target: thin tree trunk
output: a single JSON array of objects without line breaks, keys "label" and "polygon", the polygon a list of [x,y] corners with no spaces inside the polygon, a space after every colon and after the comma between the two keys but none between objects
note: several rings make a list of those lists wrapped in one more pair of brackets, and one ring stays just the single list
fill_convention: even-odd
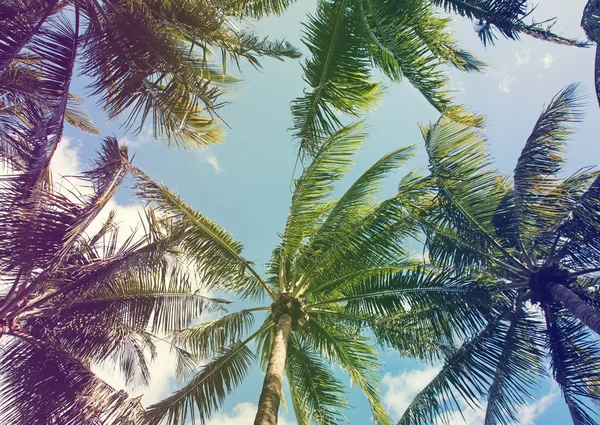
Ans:
[{"label": "thin tree trunk", "polygon": [[287,354],[287,345],[292,323],[291,315],[283,314],[280,318],[278,322],[268,367],[264,381],[258,405],[258,409],[254,423],[254,425],[276,425],[278,421],[278,411],[280,403],[283,377]]},{"label": "thin tree trunk", "polygon": [[600,312],[586,303],[576,294],[571,290],[563,285],[554,283],[550,283],[548,287],[548,291],[556,301],[558,301],[575,316],[581,320],[584,324],[598,334],[600,334]]}]

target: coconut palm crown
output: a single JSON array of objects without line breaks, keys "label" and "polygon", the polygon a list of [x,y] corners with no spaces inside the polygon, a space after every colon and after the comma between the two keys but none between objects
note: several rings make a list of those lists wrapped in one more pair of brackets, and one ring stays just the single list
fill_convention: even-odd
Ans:
[{"label": "coconut palm crown", "polygon": [[[370,404],[375,424],[389,424],[389,419],[378,393],[378,358],[371,335],[382,330],[375,325],[382,316],[405,311],[408,304],[415,310],[435,305],[465,319],[482,322],[482,313],[474,307],[481,296],[480,292],[463,288],[446,278],[430,274],[412,258],[403,242],[414,235],[415,224],[407,210],[417,203],[424,183],[415,173],[409,173],[400,186],[400,193],[379,203],[376,199],[380,183],[388,173],[395,170],[410,157],[412,148],[403,148],[386,155],[360,176],[338,200],[330,199],[335,183],[350,167],[365,134],[360,124],[353,124],[333,134],[297,181],[281,242],[273,251],[264,278],[241,254],[242,246],[220,226],[187,206],[171,192],[141,175],[140,191],[155,207],[185,233],[184,251],[197,263],[198,271],[210,288],[234,293],[245,299],[259,301],[266,298],[269,302],[254,308],[248,308],[175,333],[173,340],[184,349],[211,360],[186,385],[171,396],[149,408],[148,415],[157,423],[182,425],[193,419],[203,424],[219,406],[226,394],[239,384],[255,360],[259,359],[266,373],[255,424],[276,424],[284,374],[287,378],[292,405],[299,425],[345,423],[344,408],[349,408],[343,384],[331,369],[336,365],[348,374],[352,383],[362,390]],[[404,338],[403,352],[427,356],[415,333]],[[445,318],[431,316],[430,324],[446,325]],[[250,345],[255,344],[256,356]]]},{"label": "coconut palm crown", "polygon": [[594,332],[600,333],[600,297],[598,273],[600,266],[600,173],[592,168],[583,169],[568,178],[558,178],[564,160],[563,151],[572,124],[581,119],[579,94],[574,84],[560,92],[542,112],[520,155],[511,179],[490,168],[491,160],[486,151],[485,140],[473,129],[442,119],[433,125],[423,128],[435,198],[431,206],[421,218],[432,263],[440,267],[451,267],[457,275],[477,279],[491,292],[504,294],[509,301],[480,327],[474,326],[461,346],[442,347],[438,351],[444,365],[438,375],[417,395],[400,420],[400,425],[429,424],[466,404],[477,407],[485,399],[485,425],[518,423],[518,408],[532,398],[532,392],[546,375],[546,358],[549,357],[551,374],[558,385],[575,425],[597,425],[600,402],[600,344]]}]

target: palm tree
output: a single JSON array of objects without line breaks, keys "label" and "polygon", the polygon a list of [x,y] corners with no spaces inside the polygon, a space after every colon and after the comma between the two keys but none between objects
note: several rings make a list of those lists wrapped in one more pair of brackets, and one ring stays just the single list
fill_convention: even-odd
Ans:
[{"label": "palm tree", "polygon": [[471,406],[477,406],[479,397],[487,400],[485,425],[506,424],[518,421],[517,408],[531,398],[531,391],[545,375],[545,356],[549,356],[552,375],[560,388],[575,425],[592,425],[600,403],[600,345],[592,332],[599,333],[600,301],[599,283],[600,173],[587,167],[564,180],[557,177],[564,160],[562,155],[565,142],[570,133],[569,124],[581,120],[580,99],[574,84],[559,93],[542,113],[524,147],[511,180],[489,168],[491,160],[485,149],[485,142],[476,131],[445,119],[423,129],[435,199],[427,215],[421,217],[431,261],[442,267],[452,267],[457,275],[479,280],[491,292],[502,296],[503,301],[494,307],[495,312],[483,326],[473,326],[461,346],[439,347],[438,353],[444,364],[439,374],[417,395],[400,420],[401,425],[432,423],[438,415],[445,416],[452,410],[461,408],[461,399]]},{"label": "palm tree", "polygon": [[[133,235],[118,244],[118,227],[113,213],[97,232],[91,232],[90,226],[131,168],[125,148],[121,149],[114,138],[107,138],[93,168],[81,176],[94,190],[88,197],[77,193],[64,194],[51,191],[48,168],[40,170],[40,159],[26,150],[18,161],[20,173],[0,177],[0,271],[3,289],[0,299],[0,377],[0,422],[21,425],[86,424],[135,425],[145,423],[145,414],[138,400],[129,398],[124,391],[116,391],[91,371],[91,366],[113,364],[120,369],[129,384],[144,384],[150,379],[147,356],[154,357],[157,335],[187,326],[206,309],[218,309],[221,303],[192,292],[190,275],[178,258],[178,245],[182,235],[166,231],[167,226],[148,211],[144,235],[138,238]],[[190,354],[179,349],[180,371],[192,366]]]},{"label": "palm tree", "polygon": [[354,117],[373,108],[382,93],[382,84],[371,80],[373,66],[395,83],[405,79],[417,89],[433,107],[450,118],[469,125],[481,125],[483,117],[470,114],[463,106],[454,103],[444,68],[447,64],[464,72],[481,72],[486,65],[456,44],[449,27],[450,18],[437,15],[439,7],[477,21],[479,35],[484,43],[492,43],[496,37],[495,30],[512,40],[524,33],[558,43],[581,46],[586,44],[557,36],[541,23],[525,24],[524,19],[530,12],[525,0],[406,0],[398,1],[376,0],[323,0],[318,3],[317,12],[306,21],[303,41],[312,55],[304,64],[305,80],[309,88],[291,104],[294,121],[293,130],[299,144],[302,157],[313,157],[322,141],[343,124],[337,110]]},{"label": "palm tree", "polygon": [[[183,251],[197,263],[198,272],[209,289],[232,292],[248,302],[269,301],[175,333],[173,342],[198,356],[211,360],[182,388],[166,399],[148,408],[150,423],[183,424],[190,420],[206,421],[228,393],[240,383],[255,360],[259,359],[265,373],[255,424],[276,424],[285,374],[298,425],[344,423],[343,409],[348,407],[343,384],[332,372],[332,367],[338,365],[363,392],[370,403],[375,424],[388,424],[389,420],[378,392],[378,359],[371,336],[373,331],[381,333],[377,320],[386,315],[404,311],[408,304],[414,311],[433,305],[466,321],[483,322],[482,312],[476,308],[483,292],[471,288],[466,289],[443,276],[432,275],[409,254],[403,243],[414,234],[415,224],[407,210],[417,203],[424,186],[423,179],[410,172],[401,184],[399,194],[381,202],[376,202],[379,185],[385,176],[409,159],[412,148],[401,148],[385,156],[370,168],[337,200],[330,199],[335,183],[351,166],[364,137],[362,124],[352,124],[333,134],[295,183],[290,210],[280,244],[273,251],[264,276],[241,255],[242,245],[220,226],[186,205],[172,192],[140,173],[140,193],[185,235]],[[404,341],[403,352],[426,356],[415,332]],[[430,314],[430,325],[442,325],[443,318]],[[257,353],[255,357],[249,346],[254,343]],[[257,315],[261,325],[253,327]]]},{"label": "palm tree", "polygon": [[[125,114],[125,125],[140,130],[145,123],[151,123],[154,137],[186,148],[202,146],[219,141],[218,131],[213,124],[219,107],[220,85],[231,81],[211,60],[215,50],[222,50],[223,71],[228,54],[236,64],[242,58],[259,67],[258,57],[269,56],[278,58],[299,56],[296,50],[286,42],[262,40],[252,33],[236,30],[233,20],[240,13],[230,5],[196,0],[171,1],[167,0],[9,0],[0,5],[0,133],[12,133],[40,127],[46,130],[59,121],[61,134],[63,117],[86,130],[95,130],[90,121],[77,108],[78,98],[68,93],[77,63],[82,74],[89,78],[87,89],[96,96],[110,119]],[[3,137],[0,141],[2,151],[11,148]]]}]

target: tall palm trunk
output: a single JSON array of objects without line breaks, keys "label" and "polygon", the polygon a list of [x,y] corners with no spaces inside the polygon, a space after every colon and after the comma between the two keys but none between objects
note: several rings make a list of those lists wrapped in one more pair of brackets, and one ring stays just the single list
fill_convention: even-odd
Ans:
[{"label": "tall palm trunk", "polygon": [[292,323],[291,315],[283,314],[277,323],[277,327],[268,367],[264,381],[262,391],[259,400],[257,414],[253,425],[276,425],[278,421],[278,411],[280,403],[283,375],[285,367],[287,352],[287,345]]},{"label": "tall palm trunk", "polygon": [[588,327],[600,335],[600,312],[586,303],[576,294],[564,285],[553,283],[548,284],[548,291],[556,301],[558,301],[574,315],[578,318]]}]

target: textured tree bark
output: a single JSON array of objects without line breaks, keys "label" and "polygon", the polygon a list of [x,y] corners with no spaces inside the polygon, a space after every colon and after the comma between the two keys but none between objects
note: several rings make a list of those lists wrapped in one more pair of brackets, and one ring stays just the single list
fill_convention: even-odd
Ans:
[{"label": "textured tree bark", "polygon": [[556,301],[558,301],[575,316],[581,320],[588,327],[598,334],[600,334],[600,311],[599,311],[585,303],[580,297],[568,288],[563,285],[554,283],[550,283],[548,287],[548,291]]},{"label": "textured tree bark", "polygon": [[276,425],[278,421],[278,411],[280,403],[283,375],[285,367],[287,352],[287,345],[292,323],[291,315],[283,314],[280,318],[278,322],[270,358],[261,393],[258,404],[258,410],[255,418],[254,425]]}]

